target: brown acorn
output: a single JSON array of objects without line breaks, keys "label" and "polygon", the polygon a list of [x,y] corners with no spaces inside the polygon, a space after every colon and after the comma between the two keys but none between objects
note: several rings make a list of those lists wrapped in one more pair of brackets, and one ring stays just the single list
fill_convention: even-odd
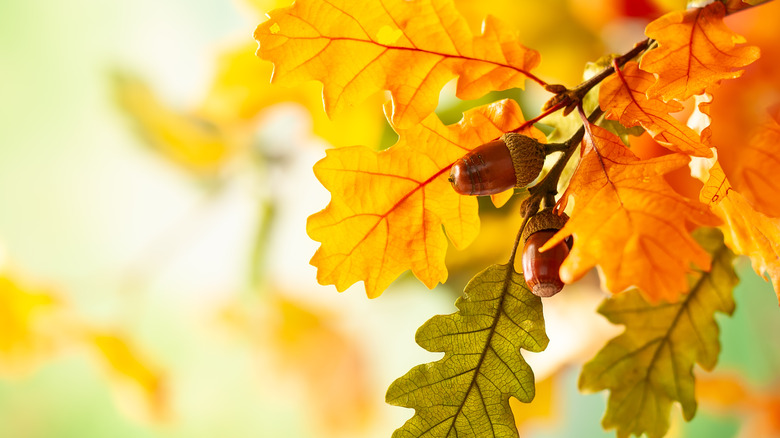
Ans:
[{"label": "brown acorn", "polygon": [[553,212],[552,208],[545,208],[530,218],[523,232],[524,247],[522,255],[522,264],[524,276],[527,285],[535,295],[542,297],[550,297],[560,292],[564,285],[559,276],[559,268],[568,254],[571,246],[571,239],[567,239],[559,243],[545,252],[538,251],[568,220],[568,216],[564,214],[559,215]]},{"label": "brown acorn", "polygon": [[497,140],[479,146],[468,153],[454,164],[451,169],[449,180],[457,193],[464,195],[491,195],[503,192],[514,187],[519,188],[524,187],[534,181],[541,171],[544,163],[545,153],[544,145],[535,139],[521,134],[509,132],[503,135]]}]

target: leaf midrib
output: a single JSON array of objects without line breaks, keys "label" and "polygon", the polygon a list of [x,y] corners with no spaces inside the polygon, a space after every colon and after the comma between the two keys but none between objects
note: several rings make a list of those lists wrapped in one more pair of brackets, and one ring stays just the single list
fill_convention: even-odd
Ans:
[{"label": "leaf midrib", "polygon": [[[669,342],[673,332],[677,327],[679,320],[682,315],[688,308],[690,303],[701,290],[702,286],[710,276],[710,272],[703,272],[701,277],[697,281],[691,291],[681,303],[679,308],[668,329],[665,334],[661,337],[658,343],[643,378],[637,381],[635,385],[641,382],[650,382],[650,373],[655,368],[655,364],[663,347]],[[713,255],[713,260],[717,260],[728,248],[723,244]],[[647,392],[644,390],[640,404],[640,410],[645,404],[645,400]],[[675,387],[679,388],[676,372],[675,374]],[[654,338],[649,344],[659,339],[659,338]],[[694,363],[699,361],[695,358]],[[675,368],[673,365],[672,369],[674,372]],[[698,330],[695,331],[698,336]]]},{"label": "leaf midrib", "polygon": [[[490,329],[483,349],[479,359],[473,370],[474,374],[461,402],[455,414],[451,417],[452,421],[450,427],[444,437],[449,437],[455,427],[456,420],[461,413],[466,403],[471,392],[477,384],[477,380],[480,373],[480,369],[488,352],[491,348],[492,340],[497,328],[498,321],[501,317],[504,302],[508,293],[514,272],[513,263],[508,263],[506,266],[505,276],[502,289]],[[513,255],[512,261],[515,259]],[[492,426],[492,422],[489,421]]]}]

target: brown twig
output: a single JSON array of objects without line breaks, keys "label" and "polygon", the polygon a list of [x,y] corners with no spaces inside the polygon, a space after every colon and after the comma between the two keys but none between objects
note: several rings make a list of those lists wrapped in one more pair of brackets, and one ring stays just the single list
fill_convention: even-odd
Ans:
[{"label": "brown twig", "polygon": [[573,155],[585,134],[586,130],[589,130],[589,125],[596,122],[603,112],[600,108],[596,108],[587,118],[587,122],[573,135],[557,149],[563,151],[563,155],[558,159],[550,170],[541,181],[529,189],[530,196],[524,202],[521,211],[524,216],[531,216],[537,212],[542,201],[547,197],[554,197],[557,193],[558,182],[568,162]]},{"label": "brown twig", "polygon": [[[648,38],[638,43],[628,52],[613,59],[613,63],[608,67],[589,79],[583,82],[573,89],[564,89],[551,98],[543,107],[544,111],[550,108],[559,108],[564,107],[564,115],[568,115],[573,109],[577,107],[587,93],[615,71],[614,65],[621,67],[626,63],[636,57],[649,48],[654,41]],[[547,86],[547,89],[554,89],[559,90],[560,85]]]}]

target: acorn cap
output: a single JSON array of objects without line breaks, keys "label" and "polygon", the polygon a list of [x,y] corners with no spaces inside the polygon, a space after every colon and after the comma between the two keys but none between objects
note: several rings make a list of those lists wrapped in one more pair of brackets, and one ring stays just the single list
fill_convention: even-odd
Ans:
[{"label": "acorn cap", "polygon": [[530,218],[523,231],[522,237],[523,243],[527,240],[529,236],[539,231],[548,230],[558,230],[562,228],[568,219],[568,215],[561,213],[561,215],[554,213],[552,208],[546,208],[541,210],[535,215]]},{"label": "acorn cap", "polygon": [[545,156],[545,146],[536,139],[520,134],[511,132],[503,134],[500,139],[505,143],[510,153],[515,172],[517,188],[525,187],[536,179],[541,172],[544,164]]}]

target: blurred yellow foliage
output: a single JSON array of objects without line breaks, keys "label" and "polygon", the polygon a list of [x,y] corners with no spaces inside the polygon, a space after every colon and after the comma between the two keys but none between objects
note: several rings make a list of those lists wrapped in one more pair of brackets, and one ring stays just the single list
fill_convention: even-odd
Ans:
[{"label": "blurred yellow foliage", "polygon": [[356,102],[354,107],[331,119],[325,114],[322,105],[322,84],[311,81],[289,89],[270,84],[273,65],[256,57],[257,43],[248,43],[225,51],[218,56],[215,76],[204,99],[192,108],[180,111],[164,101],[141,79],[125,72],[115,72],[113,85],[116,100],[132,121],[147,144],[177,165],[200,176],[215,176],[238,154],[248,151],[251,145],[252,134],[262,120],[262,111],[277,104],[300,104],[310,114],[312,132],[336,147],[363,143],[376,148],[387,124],[381,112],[377,110],[385,99],[381,93],[371,96],[363,103]]},{"label": "blurred yellow foliage", "polygon": [[281,292],[272,290],[263,300],[252,305],[245,303],[231,305],[222,312],[223,319],[229,326],[256,341],[265,359],[271,359],[274,381],[279,377],[288,377],[297,382],[303,382],[302,388],[313,427],[322,436],[359,436],[372,425],[372,421],[377,417],[373,401],[364,349],[356,340],[335,326],[338,316],[312,304],[306,304],[287,297]]},{"label": "blurred yellow foliage", "polygon": [[56,298],[49,292],[34,289],[12,277],[7,273],[2,273],[0,277],[0,374],[9,375],[16,375],[31,371],[34,366],[41,360],[51,355],[55,346],[54,329],[50,321],[60,306]]},{"label": "blurred yellow foliage", "polygon": [[335,146],[363,144],[373,147],[377,144],[386,123],[379,109],[385,97],[381,94],[372,95],[366,102],[354,102],[354,106],[331,120],[324,112],[322,98],[322,83],[311,81],[290,88],[271,84],[270,80],[274,66],[269,62],[261,60],[255,55],[257,43],[249,43],[225,51],[218,56],[215,77],[204,100],[200,104],[196,112],[205,119],[216,123],[232,126],[255,121],[263,110],[280,103],[294,103],[303,106],[311,116],[312,130],[314,134],[319,136]]},{"label": "blurred yellow foliage", "polygon": [[6,271],[0,275],[0,374],[14,377],[31,371],[42,362],[83,346],[97,351],[99,360],[107,364],[118,387],[130,388],[136,401],[133,410],[145,412],[143,418],[161,420],[168,408],[160,371],[147,364],[125,338],[109,332],[97,332],[90,329],[84,317],[73,308],[60,300],[53,292],[32,287]]},{"label": "blurred yellow foliage", "polygon": [[556,401],[557,396],[559,375],[555,374],[535,383],[535,396],[532,403],[523,403],[513,397],[509,399],[510,405],[517,429],[523,435],[523,431],[533,426],[552,422],[556,417]]},{"label": "blurred yellow foliage", "polygon": [[155,149],[175,163],[198,174],[210,175],[216,173],[236,151],[246,146],[246,135],[217,121],[175,111],[162,102],[149,86],[140,79],[124,73],[117,73],[114,77],[114,87],[117,100],[135,123],[143,138]]},{"label": "blurred yellow foliage", "polygon": [[98,355],[99,360],[105,365],[119,391],[120,405],[127,409],[131,415],[155,421],[164,420],[168,414],[168,406],[165,379],[161,370],[153,365],[136,350],[124,337],[112,332],[106,332],[96,331],[88,334],[86,341],[90,343]]}]

